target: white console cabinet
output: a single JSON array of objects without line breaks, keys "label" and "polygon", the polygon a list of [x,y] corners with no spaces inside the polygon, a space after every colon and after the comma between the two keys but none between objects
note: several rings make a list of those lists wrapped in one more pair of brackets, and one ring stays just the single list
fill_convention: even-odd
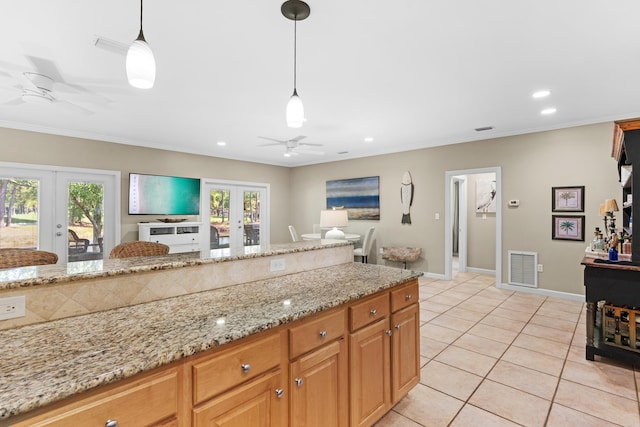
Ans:
[{"label": "white console cabinet", "polygon": [[203,227],[202,223],[194,222],[182,222],[180,223],[139,223],[139,240],[162,243],[170,247],[170,253],[176,253],[200,251],[207,248],[203,248]]}]

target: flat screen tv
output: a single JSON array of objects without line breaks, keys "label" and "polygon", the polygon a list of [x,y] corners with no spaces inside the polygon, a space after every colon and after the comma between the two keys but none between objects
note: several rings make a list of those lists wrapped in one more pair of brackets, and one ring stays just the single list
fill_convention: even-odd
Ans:
[{"label": "flat screen tv", "polygon": [[199,215],[200,209],[200,179],[180,177],[130,173],[129,178],[129,215],[141,214],[150,215]]}]

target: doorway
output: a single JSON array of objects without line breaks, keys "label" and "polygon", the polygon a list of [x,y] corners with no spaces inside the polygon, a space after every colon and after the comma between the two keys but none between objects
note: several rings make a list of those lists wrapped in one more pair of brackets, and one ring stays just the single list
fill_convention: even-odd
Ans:
[{"label": "doorway", "polygon": [[[472,191],[468,187],[468,176],[482,174],[495,174],[495,217],[495,233],[489,238],[495,238],[495,268],[496,284],[501,284],[502,260],[501,235],[502,231],[501,180],[501,167],[496,167],[450,171],[445,172],[445,205],[446,209],[445,220],[445,280],[451,280],[453,276],[454,248],[454,239],[457,239],[458,247],[458,256],[459,272],[468,271],[467,258],[468,245],[467,241],[468,231],[466,219],[468,192]],[[455,190],[457,186],[458,204],[454,200]],[[456,217],[456,208],[460,213]]]}]

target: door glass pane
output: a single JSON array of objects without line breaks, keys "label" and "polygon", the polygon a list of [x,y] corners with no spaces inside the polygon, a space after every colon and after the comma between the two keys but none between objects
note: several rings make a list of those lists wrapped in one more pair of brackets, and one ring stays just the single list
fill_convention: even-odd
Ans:
[{"label": "door glass pane", "polygon": [[256,191],[244,191],[244,207],[243,211],[244,225],[244,246],[251,246],[260,245],[260,193]]},{"label": "door glass pane", "polygon": [[0,179],[0,199],[2,203],[2,209],[0,209],[0,248],[25,248],[38,249],[38,201],[39,181],[6,177]]},{"label": "door glass pane", "polygon": [[229,248],[230,231],[229,208],[229,190],[221,189],[212,189],[210,192],[210,249],[214,249]]},{"label": "door glass pane", "polygon": [[103,259],[104,211],[104,185],[100,183],[80,182],[70,182],[68,186],[68,225],[67,229],[68,239],[68,262]]}]

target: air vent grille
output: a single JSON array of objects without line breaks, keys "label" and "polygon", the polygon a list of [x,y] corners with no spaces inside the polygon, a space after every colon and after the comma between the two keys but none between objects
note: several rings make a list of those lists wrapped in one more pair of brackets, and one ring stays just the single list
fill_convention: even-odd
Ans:
[{"label": "air vent grille", "polygon": [[537,253],[533,252],[513,251],[509,251],[509,284],[537,288]]}]

